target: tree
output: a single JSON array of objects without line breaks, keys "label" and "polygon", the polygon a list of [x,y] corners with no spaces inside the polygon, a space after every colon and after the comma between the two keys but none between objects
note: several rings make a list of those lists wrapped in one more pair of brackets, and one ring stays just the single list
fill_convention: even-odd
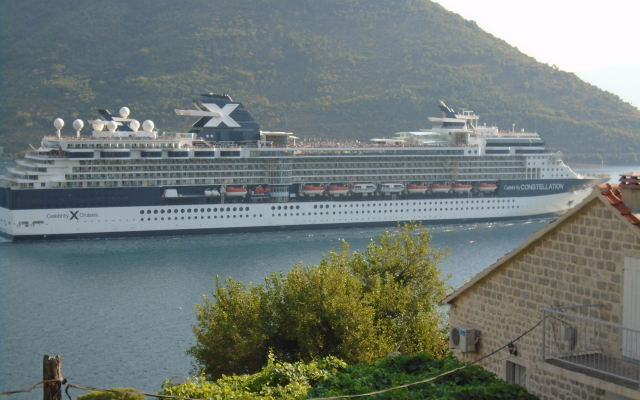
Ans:
[{"label": "tree", "polygon": [[430,246],[431,236],[421,225],[405,224],[396,232],[384,231],[378,238],[378,242],[371,241],[365,252],[350,252],[348,243],[344,242],[339,251],[330,251],[317,266],[296,265],[287,273],[272,273],[266,277],[264,285],[247,286],[229,277],[224,286],[218,277],[212,301],[204,295],[202,304],[197,305],[197,323],[193,328],[197,344],[186,352],[195,358],[194,369],[210,378],[218,378],[225,374],[243,374],[256,372],[266,364],[270,351],[279,360],[287,362],[308,362],[330,356],[339,357],[349,364],[366,363],[393,354],[426,351],[436,357],[443,357],[447,350],[442,316],[436,302],[444,296],[449,288],[437,265],[445,255]]}]

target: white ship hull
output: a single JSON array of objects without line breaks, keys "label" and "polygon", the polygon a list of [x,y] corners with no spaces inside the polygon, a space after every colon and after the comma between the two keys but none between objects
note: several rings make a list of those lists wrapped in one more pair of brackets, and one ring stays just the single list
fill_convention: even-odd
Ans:
[{"label": "white ship hull", "polygon": [[474,222],[528,218],[558,215],[581,201],[590,193],[591,189],[585,189],[580,191],[533,197],[435,199],[413,200],[325,201],[286,203],[224,204],[163,206],[143,207],[85,208],[77,210],[10,210],[0,207],[0,232],[14,241],[40,239],[136,236],[149,236],[294,229],[302,229],[372,225],[392,225],[400,221],[421,221],[427,224]]}]

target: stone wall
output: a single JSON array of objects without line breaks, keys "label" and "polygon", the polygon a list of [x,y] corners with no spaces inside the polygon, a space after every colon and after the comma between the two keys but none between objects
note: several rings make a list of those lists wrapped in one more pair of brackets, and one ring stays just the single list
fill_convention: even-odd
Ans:
[{"label": "stone wall", "polygon": [[[482,335],[477,353],[463,354],[456,350],[456,355],[464,361],[473,361],[505,345],[536,325],[542,320],[541,308],[593,304],[603,304],[595,318],[617,324],[622,324],[622,284],[624,257],[640,257],[640,236],[634,227],[621,218],[617,211],[596,197],[579,211],[565,220],[552,223],[557,225],[545,234],[537,233],[529,245],[454,299],[450,311],[450,322],[471,326],[480,330]],[[544,399],[604,399],[604,389],[597,387],[597,380],[577,380],[555,368],[550,368],[542,362],[542,326],[540,325],[517,342],[517,356],[511,356],[506,348],[480,362],[486,368],[506,380],[507,361],[526,367],[528,390]],[[620,344],[610,343],[614,347]]]}]

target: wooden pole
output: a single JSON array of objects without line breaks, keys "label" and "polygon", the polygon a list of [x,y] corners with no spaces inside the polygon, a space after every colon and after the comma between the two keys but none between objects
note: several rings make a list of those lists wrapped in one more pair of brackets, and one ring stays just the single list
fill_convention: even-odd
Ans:
[{"label": "wooden pole", "polygon": [[63,379],[61,371],[61,356],[50,357],[48,354],[43,357],[43,381],[54,380],[57,382],[44,383],[44,400],[61,400],[61,388]]}]

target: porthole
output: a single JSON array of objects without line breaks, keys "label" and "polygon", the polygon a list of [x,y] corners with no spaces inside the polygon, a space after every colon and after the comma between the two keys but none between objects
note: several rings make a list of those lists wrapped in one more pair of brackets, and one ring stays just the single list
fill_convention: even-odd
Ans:
[{"label": "porthole", "polygon": [[144,210],[142,210],[141,209],[140,214],[144,214]]},{"label": "porthole", "polygon": [[207,212],[211,212],[211,208],[207,208]]},{"label": "porthole", "polygon": [[168,209],[167,212],[169,214],[173,211],[170,209]]},{"label": "porthole", "polygon": [[276,210],[274,209],[277,207],[273,206],[271,208],[272,210]]},{"label": "porthole", "polygon": [[181,209],[181,213],[184,213],[186,211],[183,209]]},{"label": "porthole", "polygon": [[237,208],[235,207],[233,207],[233,211],[236,212],[237,210]]},{"label": "porthole", "polygon": [[199,212],[198,211],[198,209],[196,208],[192,211],[195,213]]},{"label": "porthole", "polygon": [[230,207],[227,207],[226,210],[228,213],[230,211]]},{"label": "porthole", "polygon": [[319,207],[316,205],[314,205],[314,209],[317,209]]},{"label": "porthole", "polygon": [[151,214],[151,210],[147,210],[147,214]]},{"label": "porthole", "polygon": [[278,206],[277,209],[280,210],[283,208],[280,206]]},{"label": "porthole", "polygon": [[189,209],[191,208],[187,209],[187,213],[191,213],[191,209]]}]

